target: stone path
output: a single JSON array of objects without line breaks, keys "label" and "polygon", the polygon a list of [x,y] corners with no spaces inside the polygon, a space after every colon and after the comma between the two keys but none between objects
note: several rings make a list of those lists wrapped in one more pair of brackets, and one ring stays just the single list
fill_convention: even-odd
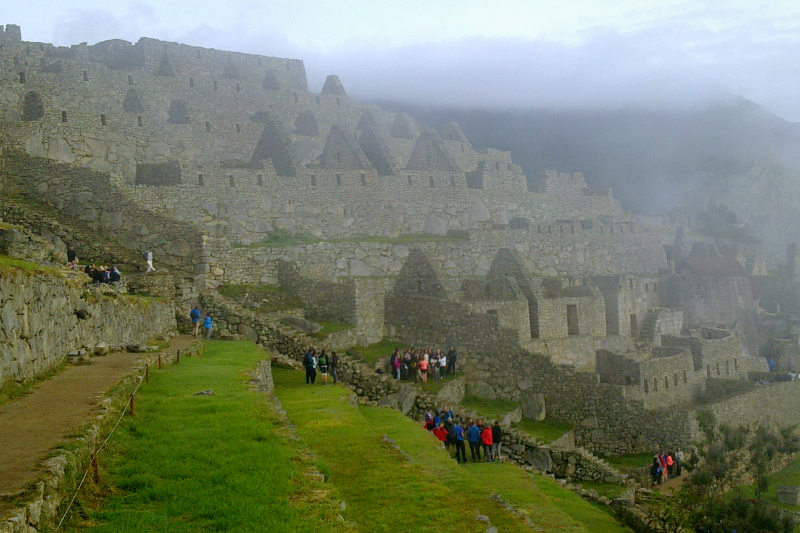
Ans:
[{"label": "stone path", "polygon": [[[69,366],[55,376],[39,384],[28,394],[0,407],[0,496],[16,493],[39,476],[39,463],[48,456],[49,451],[67,438],[73,432],[90,421],[105,392],[134,370],[139,357],[136,353],[116,352],[102,357],[92,357],[87,365]],[[169,353],[189,347],[195,339],[190,336],[178,336],[173,339],[165,351]]]}]

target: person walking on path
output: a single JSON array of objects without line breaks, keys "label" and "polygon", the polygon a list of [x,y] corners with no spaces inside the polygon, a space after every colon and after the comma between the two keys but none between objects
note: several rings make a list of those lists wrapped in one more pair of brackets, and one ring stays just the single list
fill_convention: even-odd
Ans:
[{"label": "person walking on path", "polygon": [[676,469],[676,477],[680,477],[682,473],[682,466],[684,455],[683,451],[679,448],[676,453],[675,457]]},{"label": "person walking on path", "polygon": [[201,317],[201,313],[196,303],[191,310],[189,315],[193,326],[193,336],[197,337],[199,333],[200,321]]},{"label": "person walking on path", "polygon": [[335,385],[338,381],[338,370],[339,358],[336,352],[332,352],[330,360],[330,369],[333,379]]},{"label": "person walking on path", "polygon": [[153,266],[153,255],[152,251],[149,249],[145,251],[144,256],[146,263],[146,271],[147,273],[155,271],[155,269]]},{"label": "person walking on path", "polygon": [[211,316],[207,313],[203,321],[203,326],[206,330],[206,338],[209,339],[211,338],[213,326],[213,322]]},{"label": "person walking on path", "polygon": [[467,439],[469,443],[471,455],[473,462],[480,460],[480,451],[481,431],[476,422],[471,422],[466,432]]},{"label": "person walking on path", "polygon": [[494,460],[500,460],[501,447],[502,435],[502,430],[497,421],[495,421],[492,427],[492,438],[493,444],[492,455]]},{"label": "person walking on path", "polygon": [[467,461],[465,450],[465,439],[463,427],[458,423],[456,422],[453,429],[453,438],[455,446],[456,456],[457,462],[461,462],[466,463]]}]

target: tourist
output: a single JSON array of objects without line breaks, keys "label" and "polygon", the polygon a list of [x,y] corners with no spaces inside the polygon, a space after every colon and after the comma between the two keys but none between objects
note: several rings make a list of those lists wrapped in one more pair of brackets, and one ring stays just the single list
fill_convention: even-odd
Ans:
[{"label": "tourist", "polygon": [[446,417],[444,419],[444,426],[448,433],[447,438],[445,442],[445,448],[449,453],[450,447],[455,443],[454,436],[454,424],[452,418]]},{"label": "tourist", "polygon": [[333,379],[335,385],[338,381],[338,370],[339,358],[336,352],[331,352],[330,364],[330,368]]},{"label": "tourist", "polygon": [[447,374],[447,363],[448,365],[447,355],[439,350],[439,357],[440,375],[444,378]]},{"label": "tourist", "polygon": [[425,429],[430,431],[434,428],[433,415],[432,411],[429,409],[425,412],[424,419],[424,425]]},{"label": "tourist", "polygon": [[492,436],[493,446],[492,455],[495,460],[500,460],[501,446],[502,434],[502,430],[497,421],[495,421],[492,427]]},{"label": "tourist", "polygon": [[72,244],[69,244],[67,252],[67,264],[69,268],[74,269],[77,263],[77,255]]},{"label": "tourist", "polygon": [[665,454],[661,453],[657,457],[661,467],[661,471],[662,481],[667,481],[668,478],[666,461]]},{"label": "tourist", "polygon": [[483,445],[484,457],[486,462],[494,461],[494,458],[492,454],[493,442],[492,428],[488,425],[482,429],[481,434],[481,441]]},{"label": "tourist", "polygon": [[439,359],[438,350],[431,355],[430,364],[434,380],[436,382],[440,381],[439,363]]},{"label": "tourist", "polygon": [[661,465],[658,456],[654,456],[652,464],[650,468],[650,473],[653,484],[661,484],[662,474]]},{"label": "tourist", "polygon": [[456,421],[453,428],[453,441],[455,445],[455,449],[457,462],[461,462],[466,463],[467,461],[465,450],[464,435],[464,431],[462,426]]},{"label": "tourist", "polygon": [[684,455],[683,451],[679,448],[676,453],[675,457],[676,469],[676,477],[680,477],[682,473],[682,466]]},{"label": "tourist", "polygon": [[473,462],[480,460],[480,454],[481,430],[476,422],[470,421],[469,426],[466,432],[467,439],[469,443],[471,455]]},{"label": "tourist", "polygon": [[423,383],[427,383],[428,361],[425,354],[419,362],[419,372]]},{"label": "tourist", "polygon": [[445,443],[448,433],[444,426],[444,424],[440,422],[438,426],[436,426],[433,430],[434,435],[441,441],[444,447]]},{"label": "tourist", "polygon": [[193,325],[193,336],[197,337],[199,333],[200,321],[201,317],[201,313],[196,303],[191,310],[189,314],[191,321]]},{"label": "tourist", "polygon": [[121,275],[116,265],[113,265],[109,275],[109,279],[111,283],[117,283],[121,281]]},{"label": "tourist", "polygon": [[668,475],[669,478],[672,478],[674,475],[674,460],[672,454],[673,453],[670,453],[666,455],[666,459],[665,459],[667,467]]},{"label": "tourist", "polygon": [[316,378],[316,359],[314,349],[310,348],[306,353],[304,357],[303,362],[306,372],[306,383],[314,385]]},{"label": "tourist", "polygon": [[456,363],[458,355],[454,347],[452,345],[448,351],[447,358],[447,374],[455,377],[456,371]]},{"label": "tourist", "polygon": [[144,258],[146,262],[146,271],[147,273],[155,271],[155,269],[153,266],[153,255],[152,251],[150,249],[146,250],[144,254]]},{"label": "tourist", "polygon": [[328,365],[328,359],[325,348],[323,348],[318,359],[318,366],[322,376],[322,383],[327,385]]},{"label": "tourist", "polygon": [[203,321],[203,326],[206,330],[206,338],[209,339],[211,338],[213,326],[213,322],[211,317],[207,312]]},{"label": "tourist", "polygon": [[392,357],[392,365],[394,373],[395,379],[398,380],[401,378],[401,373],[402,363],[401,358],[399,353],[399,349],[395,349],[395,351]]}]

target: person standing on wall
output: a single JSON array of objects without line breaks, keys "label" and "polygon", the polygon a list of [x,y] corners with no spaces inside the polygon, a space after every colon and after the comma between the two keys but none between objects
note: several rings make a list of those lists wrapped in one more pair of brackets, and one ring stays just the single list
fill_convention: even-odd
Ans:
[{"label": "person standing on wall", "polygon": [[447,374],[450,375],[455,376],[456,370],[456,364],[458,355],[454,347],[455,346],[451,346],[447,354]]},{"label": "person standing on wall", "polygon": [[201,313],[196,303],[191,310],[189,315],[193,325],[193,336],[197,337],[199,333],[200,321],[201,317]]},{"label": "person standing on wall", "polygon": [[144,256],[146,263],[146,272],[152,272],[156,270],[153,266],[153,255],[152,251],[149,249],[145,251]]},{"label": "person standing on wall", "polygon": [[213,322],[211,317],[207,312],[203,321],[203,326],[206,330],[206,339],[210,339],[212,334]]}]

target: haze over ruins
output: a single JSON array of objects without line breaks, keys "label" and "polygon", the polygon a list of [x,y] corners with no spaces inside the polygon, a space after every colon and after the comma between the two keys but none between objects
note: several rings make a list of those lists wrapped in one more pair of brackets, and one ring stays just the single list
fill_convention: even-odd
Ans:
[{"label": "haze over ruins", "polygon": [[[626,212],[610,190],[591,190],[583,174],[554,169],[528,177],[507,150],[475,149],[456,121],[439,130],[406,114],[350,100],[346,80],[330,74],[321,88],[308,88],[303,60],[252,55],[143,38],[134,44],[120,39],[65,47],[23,40],[19,26],[8,24],[0,34],[1,220],[61,247],[80,228],[89,228],[108,245],[77,241],[78,255],[138,269],[142,252],[149,249],[170,274],[162,287],[148,287],[172,297],[181,317],[198,297],[214,301],[217,287],[230,284],[279,285],[305,304],[298,322],[334,321],[352,325],[329,342],[342,349],[388,339],[414,346],[457,346],[462,355],[467,395],[520,401],[526,417],[550,419],[575,425],[574,443],[600,453],[617,454],[688,445],[699,433],[693,414],[700,405],[713,411],[721,422],[743,424],[763,420],[782,426],[800,422],[800,398],[787,383],[754,389],[751,376],[768,372],[768,357],[779,367],[800,366],[795,317],[800,266],[790,242],[784,264],[770,270],[758,242],[699,234],[670,219]],[[0,384],[45,370],[22,349],[0,358]],[[264,332],[221,310],[218,329],[265,343]],[[19,198],[46,206],[52,221],[31,210]]]}]

